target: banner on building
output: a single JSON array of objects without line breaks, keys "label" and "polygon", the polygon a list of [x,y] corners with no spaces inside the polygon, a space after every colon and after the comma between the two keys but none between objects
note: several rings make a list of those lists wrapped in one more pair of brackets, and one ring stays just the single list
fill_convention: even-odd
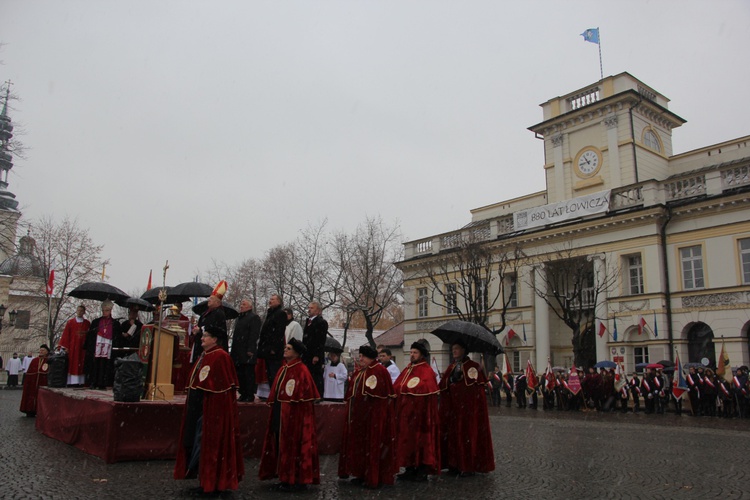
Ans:
[{"label": "banner on building", "polygon": [[515,230],[522,230],[544,226],[596,214],[608,212],[611,191],[607,190],[565,201],[519,211],[514,213],[514,222]]}]

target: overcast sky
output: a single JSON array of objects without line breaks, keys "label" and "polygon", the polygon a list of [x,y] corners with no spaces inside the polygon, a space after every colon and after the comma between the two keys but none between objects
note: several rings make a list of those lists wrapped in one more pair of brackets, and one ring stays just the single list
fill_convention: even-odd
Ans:
[{"label": "overcast sky", "polygon": [[542,143],[526,128],[543,120],[539,104],[599,80],[598,50],[579,35],[587,28],[600,26],[605,76],[629,72],[671,99],[670,109],[689,122],[673,132],[675,154],[748,134],[746,93],[750,79],[750,1],[738,1],[434,1],[66,1],[0,0],[0,81],[11,80],[20,99],[10,117],[26,131],[27,160],[17,160],[9,180],[27,221],[48,214],[76,216],[112,261],[107,270],[110,282],[127,291],[144,288],[151,268],[157,276],[166,259],[170,260],[169,285],[188,280],[215,260],[232,264],[294,239],[301,228],[327,217],[331,228],[351,231],[368,215],[381,215],[387,222],[399,221],[407,240],[457,229],[470,221],[470,209],[544,189]]}]

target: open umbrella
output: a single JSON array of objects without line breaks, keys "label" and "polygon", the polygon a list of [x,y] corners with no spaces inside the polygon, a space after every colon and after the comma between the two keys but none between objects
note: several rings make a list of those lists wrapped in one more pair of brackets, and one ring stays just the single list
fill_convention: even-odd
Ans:
[{"label": "open umbrella", "polygon": [[502,353],[503,349],[495,335],[482,326],[464,321],[458,320],[450,320],[431,332],[446,344],[451,344],[459,339],[466,344],[468,352],[484,352],[494,354]]},{"label": "open umbrella", "polygon": [[[221,307],[224,311],[226,319],[229,320],[237,318],[239,315],[239,311],[227,304],[222,303]],[[192,307],[192,311],[199,315],[203,314],[208,308],[208,301],[203,301]]]},{"label": "open umbrella", "polygon": [[124,300],[117,300],[116,303],[121,306],[127,308],[131,306],[136,306],[139,311],[145,311],[150,312],[155,310],[155,307],[147,301],[141,298],[135,297],[130,297]]},{"label": "open umbrella", "polygon": [[595,364],[593,368],[614,368],[617,366],[615,362],[608,360],[603,360],[605,361],[600,361]]},{"label": "open umbrella", "polygon": [[552,366],[552,370],[556,372],[567,372],[568,370],[567,368],[558,366],[554,366],[553,368]]},{"label": "open umbrella", "polygon": [[126,300],[129,296],[125,292],[114,286],[104,282],[88,282],[80,285],[68,293],[70,297],[100,301],[110,300],[114,301],[119,300]]},{"label": "open umbrella", "polygon": [[327,352],[335,352],[339,354],[343,353],[343,349],[339,341],[332,337],[329,334],[326,338],[324,349]]},{"label": "open umbrella", "polygon": [[[163,287],[155,287],[143,293],[140,298],[150,303],[151,304],[155,304],[159,302],[158,294]],[[172,287],[166,287],[168,295]]]},{"label": "open umbrella", "polygon": [[639,372],[643,371],[648,365],[648,363],[639,363],[635,365],[635,368],[638,373]]},{"label": "open umbrella", "polygon": [[169,289],[168,294],[167,302],[172,303],[183,302],[192,300],[195,297],[209,297],[213,291],[213,287],[203,283],[202,283],[192,281],[179,284]]},{"label": "open umbrella", "polygon": [[656,363],[660,364],[665,368],[674,367],[675,363],[673,361],[667,360],[661,360]]},{"label": "open umbrella", "polygon": [[659,363],[650,363],[646,365],[646,368],[653,369],[663,369],[664,367],[665,366]]},{"label": "open umbrella", "polygon": [[683,366],[684,369],[695,368],[702,368],[705,366],[701,363],[697,362],[687,362],[689,363],[685,363]]}]

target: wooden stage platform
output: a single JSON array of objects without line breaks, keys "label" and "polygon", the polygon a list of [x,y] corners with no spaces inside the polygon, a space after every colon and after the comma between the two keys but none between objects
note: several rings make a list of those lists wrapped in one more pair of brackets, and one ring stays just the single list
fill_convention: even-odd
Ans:
[{"label": "wooden stage platform", "polygon": [[[177,445],[185,402],[185,395],[175,395],[174,401],[144,401],[136,403],[114,402],[112,392],[82,388],[44,388],[39,389],[36,428],[44,435],[74,446],[84,452],[98,457],[109,463],[132,460],[174,459],[176,455]],[[265,403],[239,403],[240,429],[244,457],[260,457],[270,409]],[[320,454],[336,454],[339,450],[345,415],[345,404],[324,402],[315,406],[316,422]]]}]

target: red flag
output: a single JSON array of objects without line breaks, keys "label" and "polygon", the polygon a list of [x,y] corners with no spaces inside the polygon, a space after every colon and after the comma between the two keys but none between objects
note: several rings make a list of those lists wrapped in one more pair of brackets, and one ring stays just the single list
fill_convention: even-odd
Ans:
[{"label": "red flag", "polygon": [[575,366],[573,366],[570,371],[568,379],[568,387],[572,394],[577,395],[581,391],[581,387],[580,378],[578,377],[577,370]]},{"label": "red flag", "polygon": [[535,372],[530,360],[528,360],[526,369],[527,389],[532,390],[536,388],[538,384],[538,380]]},{"label": "red flag", "polygon": [[606,331],[606,327],[605,327],[603,322],[598,320],[597,320],[599,324],[597,333],[599,337],[602,337]]},{"label": "red flag", "polygon": [[556,384],[556,379],[553,372],[551,365],[551,361],[548,357],[548,362],[545,375],[546,382],[547,380],[546,386],[548,390],[553,390]]},{"label": "red flag", "polygon": [[507,335],[507,339],[510,340],[516,335],[516,332],[511,328],[508,333]]},{"label": "red flag", "polygon": [[53,294],[54,288],[54,269],[51,269],[50,272],[47,284],[46,285],[46,293],[49,297]]},{"label": "red flag", "polygon": [[152,270],[150,270],[147,286],[146,290],[148,291],[149,290],[152,288]]},{"label": "red flag", "polygon": [[645,319],[642,315],[639,320],[638,327],[638,335],[641,335],[643,332],[643,330],[647,323]]}]

